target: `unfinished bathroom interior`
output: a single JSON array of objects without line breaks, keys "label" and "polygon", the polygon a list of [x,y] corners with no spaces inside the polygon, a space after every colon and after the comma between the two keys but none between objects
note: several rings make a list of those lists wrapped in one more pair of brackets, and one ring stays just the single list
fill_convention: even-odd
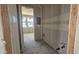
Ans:
[{"label": "unfinished bathroom interior", "polygon": [[[20,14],[22,14],[22,19],[21,18],[22,22],[22,27],[20,28],[23,28],[23,39],[19,40],[24,42],[19,44],[22,45],[24,45],[23,50],[22,50],[24,54],[59,54],[57,53],[61,54],[65,54],[67,53],[67,49],[68,35],[69,25],[70,9],[70,5],[66,5],[62,4],[63,5],[58,5],[54,4],[56,5],[50,4],[52,5],[21,5],[21,9]],[[25,21],[22,20],[26,19]]]}]

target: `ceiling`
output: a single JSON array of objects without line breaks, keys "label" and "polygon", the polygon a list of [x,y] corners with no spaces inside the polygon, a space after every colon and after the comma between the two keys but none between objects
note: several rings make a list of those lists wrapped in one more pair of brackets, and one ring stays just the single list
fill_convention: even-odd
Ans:
[{"label": "ceiling", "polygon": [[29,8],[29,7],[22,6],[22,15],[26,15],[33,16],[33,8]]}]

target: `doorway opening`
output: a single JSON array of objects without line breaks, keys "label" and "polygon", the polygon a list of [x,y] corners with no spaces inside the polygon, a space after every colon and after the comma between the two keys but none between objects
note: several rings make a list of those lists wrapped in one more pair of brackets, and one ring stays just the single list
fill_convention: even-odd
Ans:
[{"label": "doorway opening", "polygon": [[34,40],[34,23],[33,12],[33,8],[26,7],[22,6],[22,24],[24,37],[24,42],[27,40]]},{"label": "doorway opening", "polygon": [[[34,12],[33,8],[29,7],[26,7],[22,6],[21,9],[22,7],[21,11],[22,9],[22,23],[23,31],[24,43],[24,51],[26,51],[26,53],[30,53],[28,52],[30,51],[25,49],[31,49],[32,44],[31,43],[35,40],[34,37],[34,17],[33,10]],[[24,53],[24,52],[23,51],[23,53]]]}]

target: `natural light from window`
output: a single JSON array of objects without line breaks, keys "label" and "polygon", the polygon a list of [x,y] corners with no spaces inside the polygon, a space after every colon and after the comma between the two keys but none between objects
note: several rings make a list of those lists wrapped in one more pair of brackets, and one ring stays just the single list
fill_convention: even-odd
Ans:
[{"label": "natural light from window", "polygon": [[33,16],[28,17],[30,16],[23,16],[22,19],[23,28],[32,27],[34,26],[33,20]]}]

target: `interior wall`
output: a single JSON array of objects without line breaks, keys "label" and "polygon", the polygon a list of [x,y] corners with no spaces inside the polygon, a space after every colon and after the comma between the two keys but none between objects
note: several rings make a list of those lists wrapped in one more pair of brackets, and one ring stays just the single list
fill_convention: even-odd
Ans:
[{"label": "interior wall", "polygon": [[75,39],[74,52],[75,54],[79,54],[79,4],[78,7],[78,14],[77,18],[76,31]]},{"label": "interior wall", "polygon": [[[35,5],[34,10],[34,30],[35,36],[35,40],[42,40],[42,8],[41,5]],[[41,25],[37,24],[37,17],[40,17],[41,18],[40,21],[41,19],[41,24],[39,24]]]},{"label": "interior wall", "polygon": [[5,47],[3,35],[3,29],[2,24],[1,13],[1,4],[0,7],[0,54],[2,54],[7,53],[5,51]]},{"label": "interior wall", "polygon": [[[60,47],[60,52],[58,53],[67,53],[67,47],[68,35],[69,24],[70,14],[70,5],[61,5],[61,11],[60,9],[61,12],[59,16],[60,18],[59,17],[60,21],[59,28],[60,32],[59,36],[60,34],[60,45],[59,43]],[[61,48],[64,44],[65,48]]]},{"label": "interior wall", "polygon": [[69,14],[70,10],[69,7],[70,9],[69,5],[43,5],[42,9],[43,7],[43,22],[42,20],[43,26],[43,40],[47,43],[53,48],[56,50],[57,48],[60,48],[60,50],[57,50],[59,53],[66,53],[66,47],[64,49],[61,49],[61,47],[64,43],[65,45],[66,46],[67,44],[68,34],[68,30],[69,18]]},{"label": "interior wall", "polygon": [[19,35],[18,31],[19,33],[18,28],[18,23],[17,14],[16,5],[8,5],[8,10],[9,18],[10,24],[9,22],[10,26],[11,35],[12,47],[12,53],[16,53],[14,54],[20,53],[20,46],[19,39]]}]

